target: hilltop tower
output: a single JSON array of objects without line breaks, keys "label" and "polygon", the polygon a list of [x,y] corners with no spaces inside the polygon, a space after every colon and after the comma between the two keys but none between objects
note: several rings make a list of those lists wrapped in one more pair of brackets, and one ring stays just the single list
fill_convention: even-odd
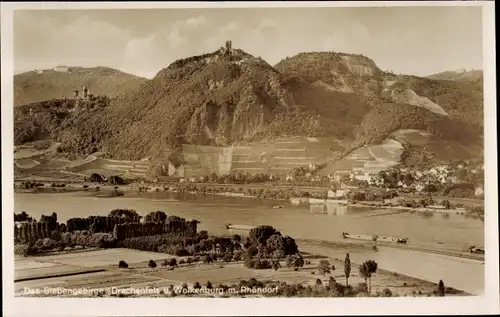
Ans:
[{"label": "hilltop tower", "polygon": [[82,92],[83,95],[81,96],[85,99],[89,98],[88,97],[88,90],[85,85],[84,87],[83,85]]},{"label": "hilltop tower", "polygon": [[232,53],[232,41],[228,40],[229,41],[226,41],[224,46],[222,47],[221,47],[220,51],[221,51],[223,55],[231,55]]}]

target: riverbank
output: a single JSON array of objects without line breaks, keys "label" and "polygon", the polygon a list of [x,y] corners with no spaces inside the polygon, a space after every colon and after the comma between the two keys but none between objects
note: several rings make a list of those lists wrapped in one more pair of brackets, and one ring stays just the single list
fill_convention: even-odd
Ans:
[{"label": "riverbank", "polygon": [[[183,187],[161,188],[159,186],[147,187],[139,187],[127,185],[116,186],[112,185],[97,185],[91,186],[79,184],[68,184],[64,187],[57,187],[43,186],[30,189],[15,187],[15,193],[31,193],[35,194],[68,193],[84,192],[95,197],[101,198],[122,196],[131,197],[144,197],[156,195],[163,192],[170,193],[188,193],[194,195],[212,195],[216,196],[249,199],[260,199],[273,200],[281,202],[287,201],[294,205],[303,204],[316,205],[337,204],[343,206],[366,208],[370,208],[382,210],[406,211],[423,213],[458,214],[466,214],[467,210],[462,207],[445,209],[441,207],[434,206],[426,207],[411,207],[396,205],[393,203],[382,203],[361,201],[357,202],[350,202],[344,199],[322,199],[306,197],[278,197],[255,195],[241,192],[219,192],[211,190],[202,192],[198,190],[189,190]],[[470,205],[475,207],[475,204]]]}]

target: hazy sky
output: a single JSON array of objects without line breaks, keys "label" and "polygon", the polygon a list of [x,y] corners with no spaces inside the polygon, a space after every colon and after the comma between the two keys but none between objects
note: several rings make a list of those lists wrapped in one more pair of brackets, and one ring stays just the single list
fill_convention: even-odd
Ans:
[{"label": "hazy sky", "polygon": [[82,66],[107,66],[150,78],[176,59],[213,51],[223,45],[226,40],[232,40],[234,48],[240,48],[255,56],[260,56],[273,65],[283,58],[307,51],[333,51],[363,54],[373,59],[380,68],[398,73],[419,75],[423,76],[442,71],[464,68],[482,69],[482,20],[480,7],[377,7],[371,8],[330,8],[178,9],[132,10],[67,10],[17,11],[14,16],[14,52],[16,73],[42,68],[51,68],[57,65]]}]

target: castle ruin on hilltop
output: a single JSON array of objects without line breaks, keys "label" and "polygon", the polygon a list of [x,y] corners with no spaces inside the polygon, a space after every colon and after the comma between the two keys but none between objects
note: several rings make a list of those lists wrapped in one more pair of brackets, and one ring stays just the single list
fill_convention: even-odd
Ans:
[{"label": "castle ruin on hilltop", "polygon": [[90,99],[92,95],[89,90],[88,90],[86,86],[83,86],[82,89],[82,93],[80,94],[79,90],[74,90],[74,92],[73,96],[75,100],[88,100]]},{"label": "castle ruin on hilltop", "polygon": [[232,42],[233,41],[229,40],[225,42],[225,46],[223,47],[221,47],[221,51],[224,55],[225,54],[231,55],[233,50],[232,47]]}]

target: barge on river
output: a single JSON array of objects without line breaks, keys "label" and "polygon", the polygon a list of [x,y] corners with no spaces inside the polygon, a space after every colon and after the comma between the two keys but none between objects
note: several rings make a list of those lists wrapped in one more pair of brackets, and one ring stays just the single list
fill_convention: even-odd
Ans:
[{"label": "barge on river", "polygon": [[385,237],[381,237],[377,235],[370,236],[368,235],[364,235],[350,234],[346,232],[343,232],[341,236],[345,239],[351,239],[368,241],[381,242],[388,242],[402,244],[407,244],[409,239],[405,238]]}]

